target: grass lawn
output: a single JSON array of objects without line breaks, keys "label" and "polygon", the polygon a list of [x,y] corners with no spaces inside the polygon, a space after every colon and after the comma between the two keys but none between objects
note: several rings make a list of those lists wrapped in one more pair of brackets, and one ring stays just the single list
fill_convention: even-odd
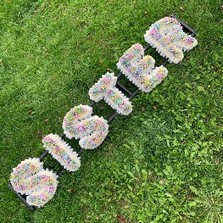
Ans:
[{"label": "grass lawn", "polygon": [[[47,1],[41,0],[2,0],[0,4],[0,125],[0,150],[1,154],[0,185],[0,223],[61,223],[82,223],[86,222],[105,223],[164,223],[168,222],[199,223],[223,223],[223,87],[223,0],[140,0],[136,1],[114,0],[103,1],[97,0],[62,0]],[[134,110],[128,117],[118,116],[111,125],[109,135],[103,145],[93,151],[86,151],[81,158],[82,166],[77,172],[64,174],[59,178],[60,183],[55,197],[44,207],[34,212],[29,211],[7,187],[11,170],[27,157],[38,157],[44,151],[41,140],[43,135],[62,132],[62,119],[72,106],[89,103],[88,90],[109,68],[117,73],[116,63],[121,55],[134,43],[146,44],[143,35],[152,23],[163,17],[173,13],[189,24],[197,31],[198,46],[186,54],[184,60],[176,65],[168,63],[169,76],[149,94],[141,93],[133,100]],[[111,110],[101,101],[94,109],[96,114],[106,117]],[[49,157],[44,164],[53,170],[54,161]],[[148,53],[156,57],[155,49],[150,49]],[[71,143],[75,150],[79,150],[76,141]]]}]

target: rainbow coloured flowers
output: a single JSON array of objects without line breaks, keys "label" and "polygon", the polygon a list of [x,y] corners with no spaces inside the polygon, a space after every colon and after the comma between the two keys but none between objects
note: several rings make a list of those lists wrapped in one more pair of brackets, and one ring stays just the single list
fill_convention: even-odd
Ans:
[{"label": "rainbow coloured flowers", "polygon": [[13,171],[10,176],[10,182],[14,190],[19,193],[27,195],[26,200],[29,205],[40,207],[44,205],[53,198],[57,188],[58,182],[57,180],[58,176],[51,171],[43,169],[43,163],[37,158],[30,158],[21,162],[17,167],[13,168]]},{"label": "rainbow coloured flowers", "polygon": [[110,105],[113,109],[117,111],[117,113],[124,115],[129,115],[132,111],[132,105],[128,98],[119,90],[115,87],[117,81],[117,77],[112,73],[107,72],[106,74],[101,77],[97,83],[90,88],[89,93],[90,99],[95,101],[97,102],[103,99],[104,99],[106,103]]},{"label": "rainbow coloured flowers", "polygon": [[132,47],[127,50],[119,60],[117,64],[117,66],[128,79],[133,83],[141,90],[145,92],[150,92],[157,84],[161,83],[163,79],[167,76],[168,72],[168,71],[165,67],[161,66],[159,67],[155,67],[155,61],[152,57],[148,55],[144,57],[144,50],[141,44],[134,44]]},{"label": "rainbow coloured flowers", "polygon": [[[49,134],[42,139],[43,145],[48,152],[55,159],[67,170],[72,172],[78,170],[81,164],[79,155],[86,149],[94,149],[101,145],[108,134],[109,130],[108,120],[93,114],[93,110],[91,106],[81,104],[72,108],[66,114],[63,120],[62,126],[65,136],[69,139],[79,139],[79,144],[82,149],[77,154],[61,137],[56,134]],[[43,164],[39,158],[30,158],[23,161],[14,168],[10,176],[10,182],[14,190],[23,195],[27,195],[26,200],[29,205],[40,207],[44,205],[53,198],[58,186],[57,175],[51,171],[43,168]],[[178,63],[184,58],[184,51],[190,50],[197,45],[197,40],[193,37],[184,33],[181,24],[175,18],[165,17],[152,24],[144,36],[145,40],[163,56],[168,59],[171,63]],[[150,55],[146,55],[143,46],[137,43],[130,47],[119,59],[117,66],[128,79],[142,91],[147,93],[153,90],[157,85],[161,83],[168,74],[168,70],[163,66],[156,67],[154,58]],[[130,101],[136,94],[138,90],[132,92],[127,89],[119,82],[118,84],[119,90],[116,86],[117,82],[117,78],[114,73],[106,72],[88,91],[90,99],[96,102],[103,100],[118,113],[122,115],[129,115],[133,109],[132,103]],[[119,89],[122,89],[130,95],[130,99],[123,94]],[[109,123],[116,114],[109,117]]]},{"label": "rainbow coloured flowers", "polygon": [[147,42],[159,52],[162,56],[167,58],[171,63],[179,63],[184,57],[183,51],[188,51],[194,48],[197,44],[197,40],[193,37],[185,33],[181,25],[177,20],[177,19],[169,17],[165,17],[161,19],[160,19],[150,26],[149,30],[147,30],[145,35],[144,36],[146,42]]},{"label": "rainbow coloured flowers", "polygon": [[42,141],[44,146],[55,159],[67,170],[72,172],[78,170],[80,167],[80,157],[78,157],[78,155],[67,143],[62,140],[62,138],[55,134],[50,134],[46,136],[42,139]]},{"label": "rainbow coloured flowers", "polygon": [[62,126],[64,130],[64,134],[70,139],[74,137],[76,139],[80,139],[79,144],[82,148],[87,149],[93,149],[98,147],[104,140],[108,133],[108,129],[109,127],[106,120],[102,117],[95,116],[91,116],[92,112],[93,112],[91,107],[86,105],[78,105],[73,108],[65,115]]}]

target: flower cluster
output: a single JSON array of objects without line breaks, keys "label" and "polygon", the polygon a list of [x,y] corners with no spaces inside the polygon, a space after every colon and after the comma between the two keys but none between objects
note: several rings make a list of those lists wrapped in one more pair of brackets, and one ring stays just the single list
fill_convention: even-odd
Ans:
[{"label": "flower cluster", "polygon": [[117,67],[121,70],[123,74],[125,74],[130,81],[131,81],[136,85],[140,84],[138,83],[140,79],[144,74],[150,73],[151,69],[153,69],[155,64],[155,60],[150,56],[145,56],[144,58],[144,50],[141,44],[135,44],[129,48],[123,55],[124,56],[120,57],[118,64],[117,62]]},{"label": "flower cluster", "polygon": [[55,193],[57,189],[58,182],[57,180],[58,176],[54,173],[53,172],[46,169],[47,170],[42,170],[42,171],[38,173],[28,180],[30,185],[31,185],[30,190],[31,188],[30,193],[27,197],[26,199],[28,204],[31,205],[39,207],[43,206],[53,198]]},{"label": "flower cluster", "polygon": [[144,36],[145,40],[153,47],[164,57],[166,57],[170,62],[174,63],[178,63],[182,60],[184,56],[183,51],[187,51],[192,49],[193,48],[197,45],[197,40],[193,37],[185,33],[180,23],[174,18],[169,17],[165,17],[152,24],[149,30],[147,30],[145,35]]},{"label": "flower cluster", "polygon": [[110,105],[113,109],[117,111],[117,113],[124,115],[129,115],[132,111],[132,105],[128,98],[120,91],[115,87],[117,79],[118,78],[114,76],[114,73],[110,73],[108,71],[106,74],[102,76],[96,84],[90,88],[89,93],[90,99],[95,101],[97,102],[102,99],[104,98],[105,102]]},{"label": "flower cluster", "polygon": [[107,72],[107,73],[102,76],[96,84],[92,87],[91,87],[89,91],[90,99],[96,101],[94,102],[98,102],[103,99],[105,94],[108,89],[115,87],[117,81],[117,77],[112,73]]},{"label": "flower cluster", "polygon": [[102,117],[101,117],[96,116],[96,115],[84,120],[79,123],[74,127],[74,131],[77,133],[77,137],[80,138],[79,144],[82,148],[87,149],[92,149],[96,148],[102,144],[108,133],[109,124],[108,126],[107,121]]},{"label": "flower cluster", "polygon": [[149,92],[159,84],[161,83],[163,79],[167,76],[168,72],[168,70],[163,66],[159,66],[158,68],[157,66],[151,74],[149,78],[150,84],[148,85],[147,92]]},{"label": "flower cluster", "polygon": [[73,130],[74,125],[82,120],[87,118],[90,117],[93,111],[91,107],[87,105],[83,105],[81,104],[77,106],[76,106],[69,111],[65,116],[63,120],[63,122],[62,127],[67,138],[71,139],[76,136]]},{"label": "flower cluster", "polygon": [[144,50],[142,45],[137,43],[138,44],[135,44],[127,50],[119,60],[118,64],[117,62],[117,67],[122,70],[123,70],[124,73],[130,73],[132,74],[136,72],[136,68],[135,70],[134,64],[138,64],[142,59],[144,56]]},{"label": "flower cluster", "polygon": [[[108,133],[108,129],[109,127],[106,120],[102,117],[95,116],[91,116],[92,110],[92,108],[86,105],[80,105],[71,109],[65,116],[63,120],[63,125],[64,133],[71,138],[80,139],[79,144],[82,148],[87,149],[93,149],[98,147],[104,140]],[[79,118],[77,118],[77,116],[76,111],[78,106],[78,111],[82,111],[83,113],[84,114],[79,113]]]},{"label": "flower cluster", "polygon": [[65,142],[59,136],[55,134],[50,134],[46,136],[42,139],[42,141],[44,146],[49,152],[65,169],[69,171],[75,171],[79,169],[80,167],[80,157],[78,157],[78,154]]},{"label": "flower cluster", "polygon": [[[56,191],[58,183],[56,174],[51,171],[43,169],[43,163],[37,158],[30,158],[21,162],[11,173],[10,180],[12,186],[16,192],[27,195],[26,200],[28,204],[40,207],[52,199]],[[154,23],[144,36],[145,40],[163,56],[173,63],[179,63],[184,57],[183,52],[191,49],[197,45],[197,40],[193,37],[184,33],[181,24],[174,18],[166,17]],[[102,117],[92,116],[93,110],[90,106],[81,104],[71,109],[64,117],[62,126],[65,136],[70,139],[80,139],[79,144],[83,149],[93,149],[101,145],[108,133],[109,126],[106,120]],[[168,73],[167,69],[163,66],[155,67],[155,60],[149,55],[144,56],[144,50],[141,44],[135,44],[127,50],[119,60],[117,66],[126,77],[141,90],[145,92],[149,92],[159,84],[161,83]],[[132,105],[129,99],[120,91],[115,87],[117,82],[117,77],[112,73],[107,72],[90,88],[89,93],[90,99],[97,102],[103,99],[114,109],[120,114],[127,115],[132,112]],[[69,171],[77,171],[80,167],[80,158],[78,155],[62,138],[55,134],[48,134],[42,141],[45,148],[63,167]]]},{"label": "flower cluster", "polygon": [[57,179],[58,177],[56,174],[51,171],[47,170],[49,169],[44,170],[43,167],[43,163],[37,158],[30,158],[23,161],[15,168],[13,168],[13,172],[11,173],[10,180],[13,189],[19,193],[27,195],[26,200],[29,205],[32,205],[40,207],[42,206],[52,199],[56,191],[58,183]]},{"label": "flower cluster", "polygon": [[132,82],[141,90],[145,92],[149,92],[166,77],[168,72],[167,69],[162,66],[158,67],[159,68],[154,68],[155,64],[155,60],[150,56],[148,55],[144,57],[144,51],[141,45],[139,44],[135,44],[124,53],[117,64],[117,66],[128,79]]}]

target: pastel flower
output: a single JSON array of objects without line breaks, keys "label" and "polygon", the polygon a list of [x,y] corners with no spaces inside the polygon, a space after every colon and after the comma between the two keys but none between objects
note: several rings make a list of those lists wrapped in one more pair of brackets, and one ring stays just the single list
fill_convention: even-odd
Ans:
[{"label": "pastel flower", "polygon": [[193,49],[197,44],[197,40],[193,37],[185,33],[180,23],[174,18],[169,17],[165,17],[165,18],[159,20],[150,26],[149,30],[147,30],[145,35],[144,36],[145,39],[148,44],[155,48],[160,55],[167,58],[171,63],[178,63],[182,60],[184,56],[183,52],[186,51]]},{"label": "pastel flower", "polygon": [[55,134],[50,134],[46,136],[45,136],[42,141],[44,146],[55,159],[67,170],[72,172],[78,170],[80,167],[80,157],[78,157],[78,155],[66,142],[62,140],[62,138]]},{"label": "pastel flower", "polygon": [[44,205],[52,199],[56,191],[58,183],[57,179],[58,177],[56,174],[51,171],[43,169],[43,164],[44,163],[40,162],[39,158],[30,158],[23,161],[15,168],[13,168],[13,171],[10,176],[10,182],[14,190],[19,193],[27,195],[26,200],[29,205],[37,206],[40,207]]}]

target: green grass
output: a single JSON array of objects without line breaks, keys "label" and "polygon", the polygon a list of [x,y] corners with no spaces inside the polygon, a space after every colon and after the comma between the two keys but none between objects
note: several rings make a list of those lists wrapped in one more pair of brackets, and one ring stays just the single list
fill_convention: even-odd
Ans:
[{"label": "green grass", "polygon": [[[0,123],[1,178],[0,185],[0,222],[55,223],[59,222],[134,223],[138,222],[147,223],[177,222],[192,223],[223,223],[223,155],[222,151],[223,139],[223,75],[223,5],[221,0],[189,0],[185,1],[175,0],[126,1],[122,0],[102,1],[59,1],[3,0],[0,4],[0,91],[0,106],[1,110]],[[37,157],[44,151],[41,141],[42,135],[62,132],[61,123],[64,116],[72,106],[89,103],[88,90],[108,68],[118,72],[115,65],[122,54],[134,43],[145,44],[143,35],[152,23],[173,12],[197,30],[198,47],[185,54],[184,60],[179,65],[167,64],[169,74],[165,81],[149,94],[142,93],[133,100],[134,108],[133,113],[127,117],[119,117],[111,124],[109,135],[103,145],[94,151],[88,151],[83,154],[81,168],[76,173],[66,173],[61,177],[56,195],[45,207],[31,213],[7,187],[12,168],[28,157]],[[100,103],[95,110],[95,114],[106,116],[110,109],[103,109],[104,103]],[[150,50],[152,55],[156,51]]]}]

